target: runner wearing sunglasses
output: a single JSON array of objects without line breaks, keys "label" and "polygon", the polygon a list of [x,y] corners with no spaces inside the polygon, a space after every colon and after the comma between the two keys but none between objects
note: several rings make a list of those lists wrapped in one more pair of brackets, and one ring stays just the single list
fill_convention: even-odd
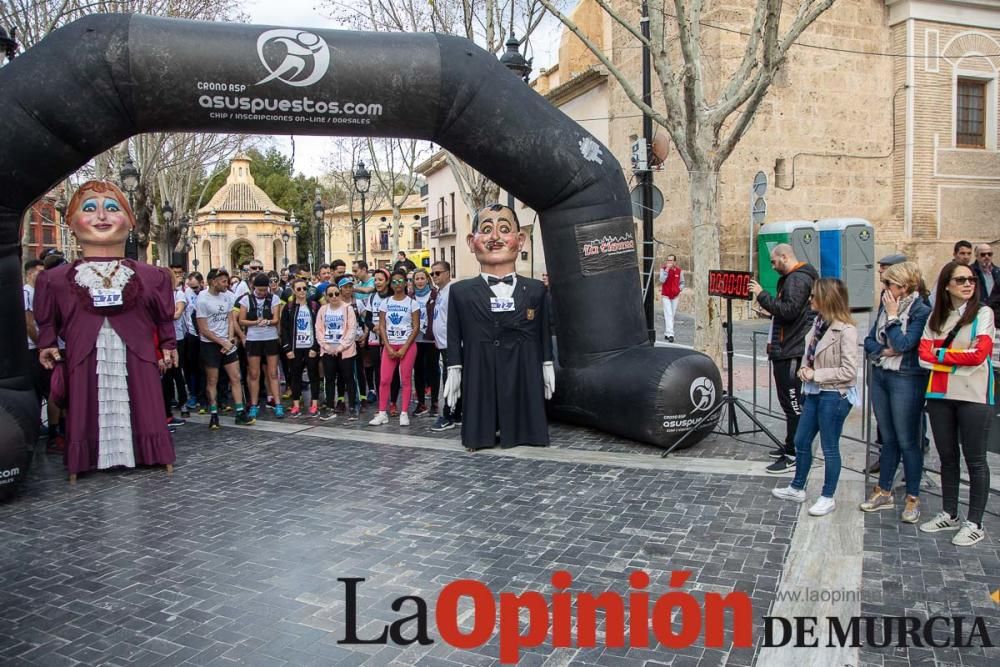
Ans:
[{"label": "runner wearing sunglasses", "polygon": [[319,387],[319,344],[315,334],[315,325],[320,304],[308,299],[308,284],[304,278],[297,278],[292,281],[292,299],[282,312],[281,323],[282,352],[289,361],[289,372],[292,406],[289,417],[297,417],[302,414],[300,404],[302,393],[302,377],[304,368],[309,377],[310,401],[308,416],[315,417],[319,412],[318,391]]},{"label": "runner wearing sunglasses", "polygon": [[380,375],[379,411],[369,424],[380,425],[390,422],[387,410],[392,379],[399,367],[402,400],[400,406],[399,425],[409,426],[409,417],[408,413],[411,391],[411,378],[417,351],[414,342],[419,330],[420,319],[419,306],[416,301],[406,295],[406,275],[400,271],[392,274],[390,280],[392,296],[382,302],[380,309],[379,332],[383,347]]}]

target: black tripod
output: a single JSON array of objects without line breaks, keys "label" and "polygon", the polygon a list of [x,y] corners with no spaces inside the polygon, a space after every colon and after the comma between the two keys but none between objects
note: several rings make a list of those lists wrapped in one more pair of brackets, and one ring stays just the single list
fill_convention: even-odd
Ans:
[{"label": "black tripod", "polygon": [[736,413],[737,408],[745,414],[756,426],[756,430],[745,432],[750,433],[762,432],[767,435],[777,446],[783,450],[785,445],[769,430],[762,423],[744,403],[741,399],[735,396],[733,390],[733,365],[734,355],[733,332],[733,310],[731,298],[726,298],[727,321],[724,325],[726,333],[727,381],[727,388],[719,402],[713,407],[692,426],[670,447],[660,457],[665,457],[680,446],[683,442],[722,410],[726,408],[727,422],[725,431],[716,430],[712,432],[733,437],[741,434]]}]

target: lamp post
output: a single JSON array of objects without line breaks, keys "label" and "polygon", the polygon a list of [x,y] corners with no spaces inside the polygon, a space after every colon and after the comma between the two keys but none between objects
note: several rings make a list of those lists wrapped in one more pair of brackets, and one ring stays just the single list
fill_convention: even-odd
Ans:
[{"label": "lamp post", "polygon": [[[138,187],[140,179],[140,173],[134,164],[130,156],[126,155],[125,162],[119,173],[120,181],[129,198],[130,208],[135,216],[134,205],[134,193]],[[137,236],[134,229],[130,229],[129,235],[126,242],[125,253],[126,258],[138,260],[138,251]]]},{"label": "lamp post", "polygon": [[286,229],[281,236],[284,245],[283,268],[287,268],[289,264],[288,253],[288,245],[290,238],[289,232]]},{"label": "lamp post", "polygon": [[194,258],[192,261],[192,265],[195,271],[198,271],[199,262],[197,254],[198,248],[199,238],[193,229],[189,229],[188,240],[187,245],[194,250]]},{"label": "lamp post", "polygon": [[167,261],[168,265],[174,262],[174,245],[172,242],[172,223],[174,216],[174,211],[168,200],[164,199],[163,205],[161,208],[161,216],[163,220],[168,246]]},{"label": "lamp post", "polygon": [[[527,85],[529,78],[532,67],[532,59],[525,59],[519,51],[519,43],[514,34],[512,29],[510,35],[506,43],[506,51],[499,59],[502,64],[520,77]],[[515,204],[515,197],[508,189],[507,206],[513,213]],[[533,257],[533,238],[534,226],[532,226],[532,232],[530,236],[532,263],[532,276],[534,272]]]},{"label": "lamp post", "polygon": [[361,197],[361,230],[362,260],[367,264],[366,223],[366,213],[365,209],[366,195],[370,188],[370,181],[371,175],[367,170],[363,161],[359,160],[357,167],[352,174],[355,188]]},{"label": "lamp post", "polygon": [[59,226],[61,243],[64,256],[68,256],[67,247],[67,228],[65,220],[65,215],[68,203],[65,198],[65,190],[63,190],[54,206],[55,210],[59,213]]},{"label": "lamp post", "polygon": [[[321,200],[320,190],[316,188],[316,197],[313,209],[316,226],[316,259],[319,264],[323,264],[325,253],[323,243],[323,230],[325,210]],[[317,267],[313,266],[313,270],[316,271]]]}]

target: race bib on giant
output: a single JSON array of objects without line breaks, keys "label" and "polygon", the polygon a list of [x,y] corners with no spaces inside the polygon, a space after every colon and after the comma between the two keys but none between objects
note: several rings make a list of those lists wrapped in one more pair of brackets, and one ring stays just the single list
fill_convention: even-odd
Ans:
[{"label": "race bib on giant", "polygon": [[514,312],[514,302],[513,298],[499,297],[491,297],[491,312]]},{"label": "race bib on giant", "polygon": [[91,291],[94,307],[100,307],[121,306],[123,302],[122,295],[122,290],[109,288],[92,289]]}]

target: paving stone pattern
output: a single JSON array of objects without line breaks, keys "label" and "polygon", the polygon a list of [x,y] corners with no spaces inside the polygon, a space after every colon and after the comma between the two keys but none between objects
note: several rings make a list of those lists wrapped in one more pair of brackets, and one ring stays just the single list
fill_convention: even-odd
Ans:
[{"label": "paving stone pattern", "polygon": [[[560,567],[573,573],[575,591],[628,593],[627,573],[638,567],[650,572],[650,591],[669,591],[669,570],[686,569],[694,573],[684,589],[699,598],[706,592],[744,591],[752,596],[755,618],[765,615],[772,602],[798,508],[771,502],[759,479],[532,461],[273,434],[229,428],[214,434],[188,427],[178,435],[178,466],[172,479],[159,469],[85,475],[74,489],[67,486],[54,456],[34,467],[22,498],[0,507],[0,665],[350,665],[497,665],[497,639],[474,651],[456,651],[440,641],[429,647],[340,646],[345,595],[337,577],[366,577],[358,606],[362,637],[399,617],[388,606],[398,595],[423,595],[431,604],[442,586],[461,577],[480,580],[495,590],[553,592],[549,578]],[[682,651],[536,648],[526,652],[520,664],[629,665],[752,664],[754,651],[694,647]]]}]

